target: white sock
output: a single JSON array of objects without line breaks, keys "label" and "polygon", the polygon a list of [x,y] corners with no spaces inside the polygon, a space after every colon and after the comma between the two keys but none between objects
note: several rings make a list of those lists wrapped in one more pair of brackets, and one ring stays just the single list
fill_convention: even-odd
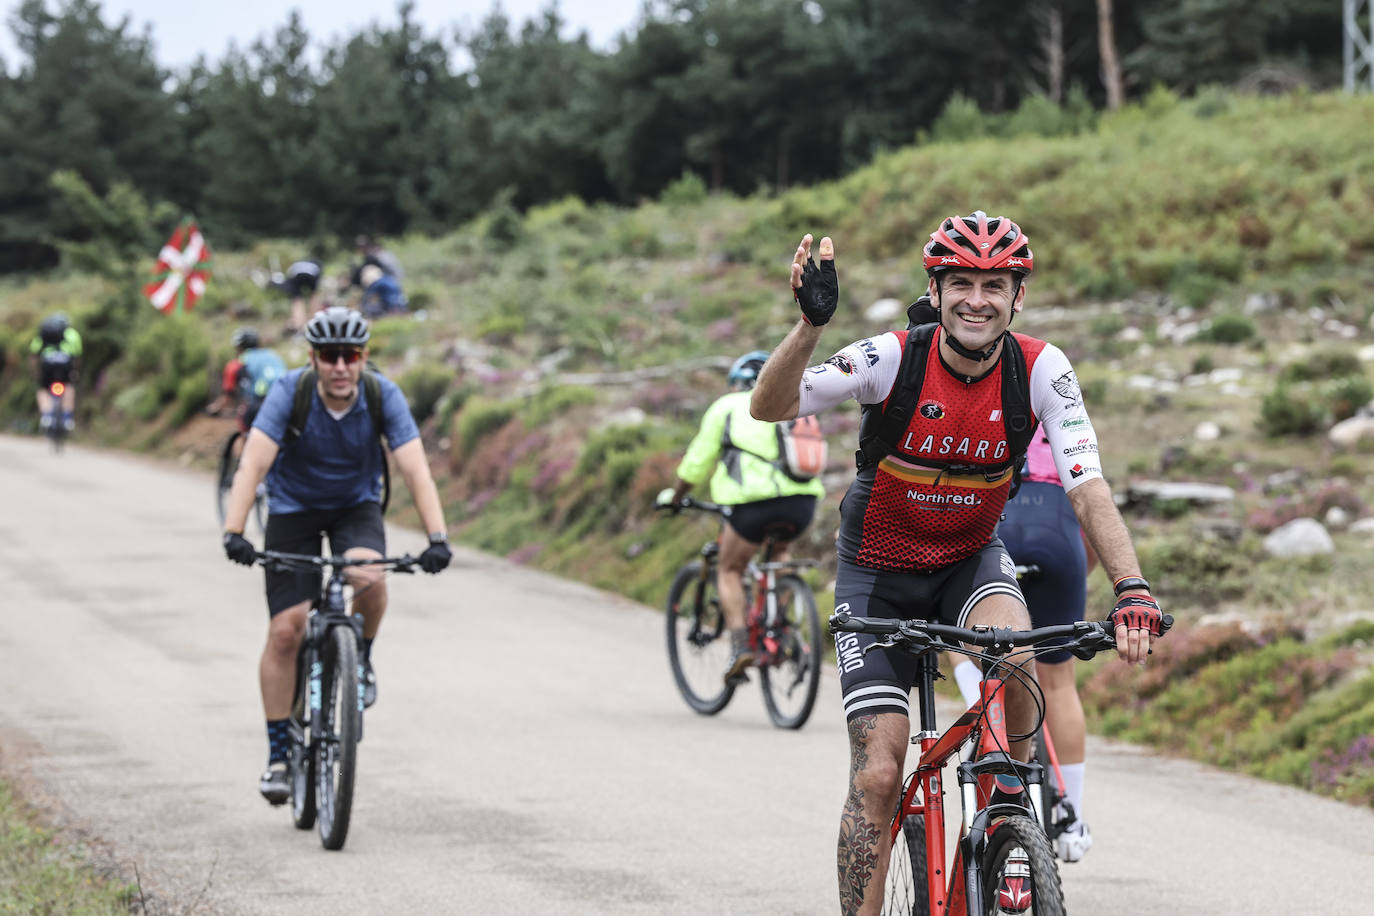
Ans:
[{"label": "white sock", "polygon": [[1072,806],[1080,824],[1085,821],[1082,804],[1085,770],[1085,762],[1070,764],[1060,764],[1060,771],[1063,781],[1065,794]]},{"label": "white sock", "polygon": [[971,706],[980,699],[980,684],[982,680],[982,673],[978,665],[969,660],[965,659],[956,664],[953,673],[957,684],[967,704]]}]

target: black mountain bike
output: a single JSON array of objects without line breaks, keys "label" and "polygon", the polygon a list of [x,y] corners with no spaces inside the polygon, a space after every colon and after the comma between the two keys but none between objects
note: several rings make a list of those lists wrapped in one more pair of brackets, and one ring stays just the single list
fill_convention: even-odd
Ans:
[{"label": "black mountain bike", "polygon": [[[229,493],[238,468],[243,445],[247,440],[246,433],[236,429],[227,439],[221,448],[216,479],[216,504],[219,521],[222,527],[225,518]],[[265,484],[259,483],[255,499],[252,515],[258,522],[259,530],[265,532],[268,512],[268,501]]]},{"label": "black mountain bike", "polygon": [[297,663],[296,685],[291,714],[288,770],[291,786],[291,817],[297,829],[308,830],[318,822],[319,835],[325,849],[342,849],[349,827],[356,772],[357,746],[363,735],[363,711],[362,618],[346,611],[344,568],[351,566],[382,566],[397,572],[413,572],[418,560],[410,556],[370,559],[313,556],[267,551],[259,553],[259,562],[272,569],[328,569],[332,570],[310,612]]},{"label": "black mountain bike", "polygon": [[[820,622],[813,590],[796,573],[815,562],[806,560],[751,562],[743,575],[749,644],[756,657],[765,705],[772,722],[780,728],[796,729],[805,724],[815,704],[823,655]],[[669,591],[666,616],[667,649],[675,682],[688,706],[702,715],[715,715],[731,701],[737,685],[723,681],[730,654],[729,639],[716,588],[718,542],[710,541],[701,549],[701,559],[687,563],[677,572]],[[685,496],[679,506],[723,515],[726,507]],[[771,558],[773,543],[769,538],[764,545],[764,558]]]}]

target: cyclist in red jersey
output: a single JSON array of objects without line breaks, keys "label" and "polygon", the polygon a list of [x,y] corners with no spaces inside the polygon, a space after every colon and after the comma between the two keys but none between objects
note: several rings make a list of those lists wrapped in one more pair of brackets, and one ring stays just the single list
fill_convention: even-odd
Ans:
[{"label": "cyclist in red jersey", "polygon": [[[1010,558],[995,532],[1021,456],[1009,454],[1000,360],[1010,347],[1019,349],[1027,369],[1031,412],[1050,440],[1060,479],[1091,545],[1117,585],[1116,634],[1119,655],[1141,665],[1160,630],[1161,613],[1140,570],[1131,539],[1101,471],[1096,442],[1072,367],[1062,351],[1045,341],[1009,332],[1013,317],[1023,306],[1034,260],[1026,237],[1011,219],[976,213],[944,220],[923,249],[930,298],[941,316],[926,358],[924,379],[905,433],[894,446],[870,450],[869,423],[861,427],[861,467],[842,503],[835,608],[866,617],[924,618],[967,626],[1029,627],[1030,622]],[[899,796],[909,732],[909,695],[915,671],[911,656],[892,650],[864,651],[873,638],[845,632],[836,643],[851,751],[849,788],[841,819],[838,852],[840,903],[843,914],[879,912],[890,847],[885,827]],[[819,267],[811,255],[811,234],[797,247],[790,284],[803,316],[769,359],[752,396],[751,413],[760,420],[783,421],[857,399],[869,419],[879,414],[893,389],[909,332],[891,332],[850,344],[821,365],[807,365],[840,299],[833,241],[821,239]],[[1005,690],[1009,734],[1029,736],[1038,714],[1030,690],[1012,679]],[[1031,742],[1013,741],[1012,755],[1027,761]],[[1001,791],[1014,797],[1022,787],[999,781]]]}]

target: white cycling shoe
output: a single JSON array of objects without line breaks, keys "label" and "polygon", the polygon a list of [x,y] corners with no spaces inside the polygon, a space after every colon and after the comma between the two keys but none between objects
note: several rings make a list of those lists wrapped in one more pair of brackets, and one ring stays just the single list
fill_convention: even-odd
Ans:
[{"label": "white cycling shoe", "polygon": [[1055,841],[1055,848],[1058,858],[1067,863],[1080,861],[1093,844],[1092,834],[1085,823],[1079,822],[1062,833]]}]

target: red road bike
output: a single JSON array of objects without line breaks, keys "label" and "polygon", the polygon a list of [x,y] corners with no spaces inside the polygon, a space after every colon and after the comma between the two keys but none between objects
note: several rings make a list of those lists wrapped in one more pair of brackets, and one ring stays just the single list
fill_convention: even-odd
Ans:
[{"label": "red road bike", "polygon": [[[1010,756],[1002,688],[1007,677],[1017,677],[1037,691],[1035,681],[1005,656],[1055,639],[1068,638],[1060,647],[1085,660],[1116,645],[1113,623],[1094,621],[1020,631],[1003,628],[963,628],[925,621],[863,618],[841,613],[830,618],[831,631],[869,633],[883,638],[868,648],[897,647],[916,654],[919,731],[910,741],[921,748],[921,759],[906,781],[890,827],[891,852],[884,892],[883,914],[959,916],[993,916],[1006,913],[1063,916],[1065,908],[1056,861],[1041,823],[1044,809],[1041,788],[1043,770],[1039,762],[1020,763]],[[938,676],[938,651],[962,653],[988,662],[979,701],[967,709],[942,735],[936,728],[934,682]],[[957,764],[963,828],[950,864],[946,850],[942,770],[970,742],[977,749],[972,759]],[[998,775],[1013,775],[1021,784],[1032,807],[992,800],[993,782]],[[1172,616],[1163,616],[1162,632],[1172,626]],[[979,647],[982,651],[963,649],[963,643]]]}]

